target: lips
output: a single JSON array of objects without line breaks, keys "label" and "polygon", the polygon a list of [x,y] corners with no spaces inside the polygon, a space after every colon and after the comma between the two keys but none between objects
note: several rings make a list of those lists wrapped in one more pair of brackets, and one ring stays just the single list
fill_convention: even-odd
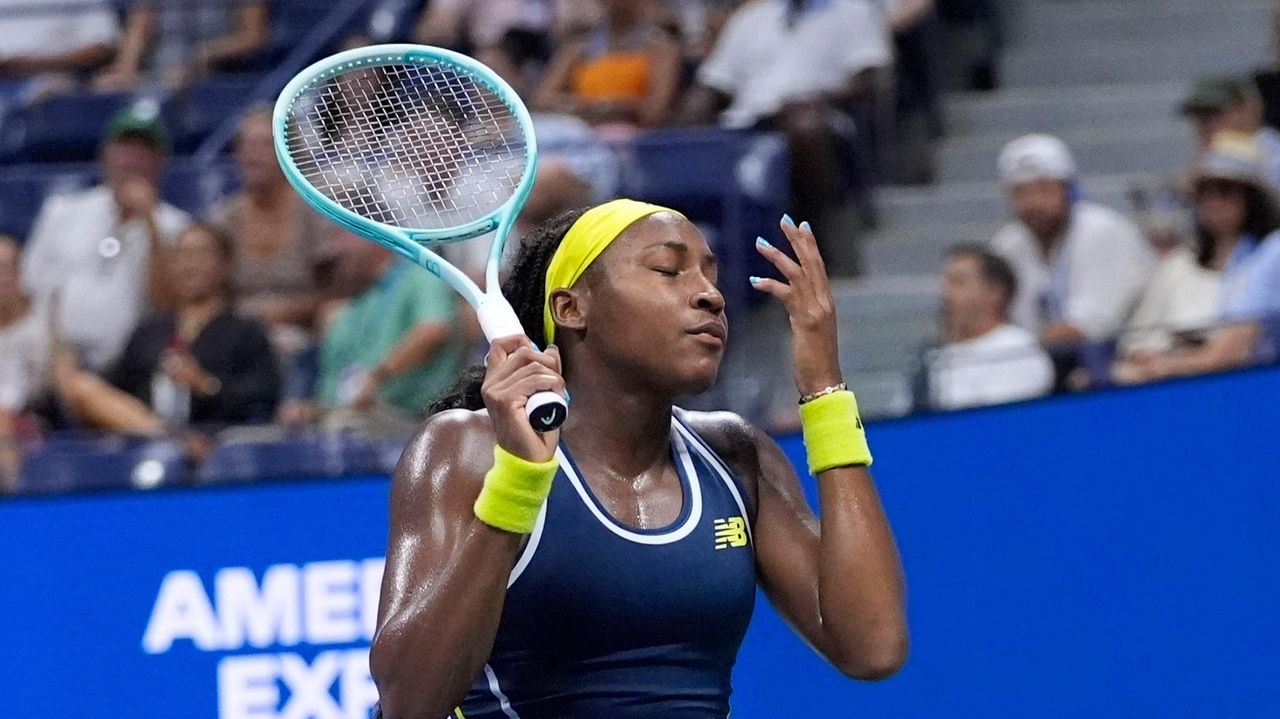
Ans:
[{"label": "lips", "polygon": [[712,320],[701,324],[687,330],[687,333],[696,336],[708,336],[717,340],[722,343],[725,341],[727,334],[725,326],[722,322]]}]

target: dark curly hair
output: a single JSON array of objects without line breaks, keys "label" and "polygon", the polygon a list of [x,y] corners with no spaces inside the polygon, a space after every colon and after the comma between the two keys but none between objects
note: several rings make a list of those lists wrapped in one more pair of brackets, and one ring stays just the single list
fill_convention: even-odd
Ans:
[{"label": "dark curly hair", "polygon": [[[546,348],[544,325],[545,279],[552,257],[570,228],[588,208],[582,208],[564,213],[531,230],[520,242],[519,248],[513,259],[510,273],[501,288],[503,296],[509,301],[528,336],[539,348]],[[484,406],[480,391],[485,372],[484,365],[475,365],[464,370],[458,380],[441,396],[430,404],[427,411],[428,415],[451,409],[479,410]]]}]

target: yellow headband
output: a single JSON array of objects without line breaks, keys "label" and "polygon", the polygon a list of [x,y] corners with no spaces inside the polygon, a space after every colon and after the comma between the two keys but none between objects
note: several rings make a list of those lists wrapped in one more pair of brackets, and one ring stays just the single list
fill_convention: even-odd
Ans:
[{"label": "yellow headband", "polygon": [[640,219],[659,212],[668,212],[683,218],[682,214],[669,208],[628,199],[617,199],[589,209],[571,226],[552,257],[545,279],[544,304],[544,334],[548,345],[554,341],[555,326],[550,307],[550,297],[553,290],[572,287],[596,258],[631,225]]}]

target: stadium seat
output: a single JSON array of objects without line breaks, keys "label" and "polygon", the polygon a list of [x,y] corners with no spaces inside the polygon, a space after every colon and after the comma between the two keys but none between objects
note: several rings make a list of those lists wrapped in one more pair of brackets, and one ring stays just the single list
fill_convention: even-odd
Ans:
[{"label": "stadium seat", "polygon": [[49,437],[39,449],[26,456],[18,480],[18,492],[29,494],[46,494],[80,490],[152,488],[161,484],[183,483],[189,479],[189,471],[181,446],[172,441],[110,436],[99,437],[70,435]]},{"label": "stadium seat", "polygon": [[162,181],[161,195],[168,202],[196,216],[205,216],[212,207],[235,191],[238,185],[238,176],[233,164],[228,160],[221,160],[211,165],[197,163],[188,159],[177,159],[171,163]]},{"label": "stadium seat", "polygon": [[4,181],[0,183],[0,232],[8,232],[23,241],[27,238],[44,200],[50,194],[79,190],[93,183],[97,171],[95,165],[88,163],[28,165],[5,168]]},{"label": "stadium seat", "polygon": [[383,461],[375,444],[366,438],[351,434],[311,434],[300,436],[272,436],[271,428],[264,428],[259,437],[219,444],[200,468],[196,478],[203,483],[220,483],[267,478],[300,477],[331,477],[362,474],[383,471]]},{"label": "stadium seat", "polygon": [[[4,158],[11,162],[73,162],[94,160],[107,122],[115,114],[139,99],[132,93],[101,93],[83,92],[50,97],[36,104],[11,112],[5,121],[7,139],[4,144],[10,148]],[[163,98],[155,98],[156,103],[162,102]]]},{"label": "stadium seat", "polygon": [[623,195],[678,207],[697,223],[715,226],[713,248],[721,258],[721,287],[730,303],[737,307],[754,299],[746,280],[752,274],[766,274],[768,265],[751,249],[756,236],[774,227],[789,202],[788,159],[783,139],[777,135],[726,130],[655,130],[614,146],[623,164]]},{"label": "stadium seat", "polygon": [[193,153],[204,138],[229,119],[229,110],[242,107],[263,77],[257,74],[214,75],[169,99],[166,114],[173,119],[174,152],[177,156]]}]

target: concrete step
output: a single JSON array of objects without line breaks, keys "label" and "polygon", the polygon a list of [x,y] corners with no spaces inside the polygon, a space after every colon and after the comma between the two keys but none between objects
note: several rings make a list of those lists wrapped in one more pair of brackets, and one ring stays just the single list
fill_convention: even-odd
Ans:
[{"label": "concrete step", "polygon": [[[1058,133],[1071,149],[1080,172],[1090,175],[1102,174],[1176,172],[1190,160],[1192,149],[1191,131],[1184,123],[1172,118],[1162,123],[1098,128],[1063,129]],[[936,155],[938,181],[942,183],[989,180],[996,180],[998,154],[1003,146],[1015,136],[1012,132],[988,135],[950,138],[942,144]]]},{"label": "concrete step", "polygon": [[953,223],[909,223],[893,229],[880,231],[868,236],[862,243],[861,254],[868,275],[877,276],[892,274],[924,274],[941,272],[948,249],[961,244],[973,244],[986,245],[999,227],[999,222],[957,222]]},{"label": "concrete step", "polygon": [[[1008,216],[1008,202],[1006,189],[996,181],[943,184],[921,188],[885,188],[877,195],[884,222],[882,232],[891,235],[896,232],[912,232],[911,228],[924,226],[938,228],[955,225],[997,225]],[[1161,174],[1141,173],[1119,173],[1111,175],[1087,175],[1081,182],[1083,193],[1087,199],[1127,212],[1131,210],[1128,194],[1132,187],[1158,187]]]},{"label": "concrete step", "polygon": [[1206,74],[1241,74],[1268,60],[1272,54],[1271,41],[1265,31],[1245,36],[1212,40],[1214,50],[1156,41],[1129,43],[1121,41],[1093,41],[1085,39],[1052,47],[1024,47],[1011,49],[1002,60],[1002,81],[1005,87],[1046,87],[1187,81]]},{"label": "concrete step", "polygon": [[1011,44],[1017,47],[1047,47],[1080,42],[1107,41],[1142,42],[1155,41],[1186,48],[1205,41],[1251,37],[1268,33],[1275,4],[1267,0],[1226,0],[1210,3],[1199,0],[1163,0],[1159,2],[1131,2],[1082,2],[1032,3],[1027,5],[1010,37]]},{"label": "concrete step", "polygon": [[1189,88],[1188,82],[1142,85],[1095,86],[1074,88],[1025,88],[1000,90],[992,93],[972,93],[951,95],[945,99],[945,110],[949,129],[953,136],[1003,133],[1012,136],[1034,131],[1054,130],[1153,123],[1166,124],[1175,116],[1177,106]]}]

